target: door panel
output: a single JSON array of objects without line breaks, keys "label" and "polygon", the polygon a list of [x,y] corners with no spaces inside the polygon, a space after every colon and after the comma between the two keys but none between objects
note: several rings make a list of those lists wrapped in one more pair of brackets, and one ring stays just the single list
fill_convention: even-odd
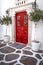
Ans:
[{"label": "door panel", "polygon": [[16,42],[20,42],[26,44],[28,43],[28,17],[26,11],[22,12],[16,13]]}]

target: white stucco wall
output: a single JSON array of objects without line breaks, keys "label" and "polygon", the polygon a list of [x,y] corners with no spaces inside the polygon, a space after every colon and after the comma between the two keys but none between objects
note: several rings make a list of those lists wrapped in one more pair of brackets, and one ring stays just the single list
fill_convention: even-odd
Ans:
[{"label": "white stucco wall", "polygon": [[0,0],[0,17],[2,14],[1,13],[2,5],[2,1]]},{"label": "white stucco wall", "polygon": [[[3,40],[4,39],[4,35],[6,35],[6,25],[1,25],[0,23],[0,40]],[[8,25],[7,30],[7,35],[11,36],[10,37],[10,40],[12,40],[12,34],[11,29],[12,31],[12,25],[10,25],[12,24]]]},{"label": "white stucco wall", "polygon": [[1,6],[0,5],[1,9],[1,14],[2,12],[1,16],[6,14],[6,12],[5,12],[7,9],[15,6],[15,0],[0,0]]},{"label": "white stucco wall", "polygon": [[3,29],[3,27],[0,23],[0,40],[2,40],[3,34],[2,35]]}]

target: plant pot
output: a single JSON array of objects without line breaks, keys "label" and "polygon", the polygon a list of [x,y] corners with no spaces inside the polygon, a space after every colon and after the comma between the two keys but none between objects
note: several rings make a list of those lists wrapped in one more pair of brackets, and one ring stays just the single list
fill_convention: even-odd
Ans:
[{"label": "plant pot", "polygon": [[9,42],[10,40],[10,36],[8,35],[4,35],[4,42]]},{"label": "plant pot", "polygon": [[32,50],[34,51],[38,51],[40,46],[40,42],[38,41],[32,41],[31,46],[32,44]]}]

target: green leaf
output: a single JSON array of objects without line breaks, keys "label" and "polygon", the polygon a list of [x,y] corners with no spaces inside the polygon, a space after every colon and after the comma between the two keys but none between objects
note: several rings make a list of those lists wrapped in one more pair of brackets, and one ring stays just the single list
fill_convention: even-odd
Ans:
[{"label": "green leaf", "polygon": [[6,16],[3,16],[3,23],[7,25],[12,24],[11,16],[10,18],[7,14]]},{"label": "green leaf", "polygon": [[30,13],[30,20],[36,22],[37,22],[41,19],[43,19],[43,14],[42,16],[43,11],[39,10],[41,9],[37,9],[31,12]]}]

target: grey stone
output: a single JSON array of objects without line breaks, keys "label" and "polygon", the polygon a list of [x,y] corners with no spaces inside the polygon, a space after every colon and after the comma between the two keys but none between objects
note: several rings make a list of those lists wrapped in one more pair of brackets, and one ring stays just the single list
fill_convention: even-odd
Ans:
[{"label": "grey stone", "polygon": [[7,61],[11,61],[17,59],[18,59],[19,55],[17,54],[8,54],[7,56],[6,54],[5,60]]},{"label": "grey stone", "polygon": [[23,54],[32,55],[34,54],[30,51],[24,50],[23,50]]},{"label": "grey stone", "polygon": [[15,51],[16,50],[10,47],[6,46],[6,47],[0,49],[1,52],[4,53],[10,53]]},{"label": "grey stone", "polygon": [[31,48],[30,47],[26,47],[25,49],[30,50]]},{"label": "grey stone", "polygon": [[39,64],[39,65],[43,65],[43,61],[42,60]]},{"label": "grey stone", "polygon": [[0,62],[0,65],[10,65],[8,63]]},{"label": "grey stone", "polygon": [[20,64],[15,64],[18,65],[22,65]]},{"label": "grey stone", "polygon": [[4,56],[3,54],[0,54],[0,60],[3,60]]},{"label": "grey stone", "polygon": [[26,57],[22,56],[22,59],[21,57],[20,62],[24,64],[25,65],[36,65],[37,61],[35,58],[31,57]]},{"label": "grey stone", "polygon": [[39,59],[42,59],[40,55],[38,54],[34,55]]},{"label": "grey stone", "polygon": [[9,63],[9,65],[13,65],[18,61],[14,61],[14,62]]},{"label": "grey stone", "polygon": [[36,52],[38,53],[43,53],[43,50],[39,50],[39,51]]},{"label": "grey stone", "polygon": [[14,61],[14,62],[7,63],[3,62],[0,62],[0,65],[13,65],[18,61]]},{"label": "grey stone", "polygon": [[0,42],[0,48],[5,46],[7,44],[1,44]]},{"label": "grey stone", "polygon": [[19,50],[17,50],[16,53],[21,53],[21,51]]}]

